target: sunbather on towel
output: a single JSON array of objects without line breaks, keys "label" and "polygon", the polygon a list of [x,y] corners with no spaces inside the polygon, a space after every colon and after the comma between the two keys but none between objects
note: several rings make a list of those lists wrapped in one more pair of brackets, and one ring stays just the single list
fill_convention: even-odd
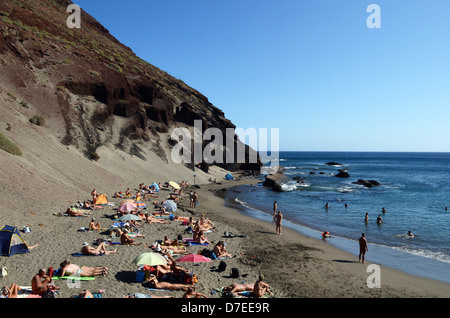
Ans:
[{"label": "sunbather on towel", "polygon": [[89,246],[89,243],[85,242],[83,245],[81,250],[82,254],[87,255],[98,255],[103,254],[107,255],[108,254],[115,253],[116,251],[116,249],[112,251],[107,251],[106,248],[105,244],[103,242],[99,244],[97,248],[96,248]]},{"label": "sunbather on towel", "polygon": [[179,290],[183,291],[187,291],[189,287],[193,287],[192,286],[191,284],[174,284],[167,282],[159,282],[156,276],[155,275],[151,275],[149,279],[149,280],[144,283],[146,287],[157,289]]},{"label": "sunbather on towel", "polygon": [[244,283],[240,284],[235,283],[223,288],[223,290],[228,291],[234,294],[238,294],[242,292],[248,291],[253,292],[254,288],[254,284],[252,284]]},{"label": "sunbather on towel", "polygon": [[124,296],[123,298],[174,298],[174,296],[161,296],[151,295],[140,293],[131,293],[129,294]]},{"label": "sunbather on towel", "polygon": [[87,217],[91,215],[91,213],[89,212],[83,211],[78,211],[78,210],[71,207],[69,207],[66,212],[69,216],[80,217]]},{"label": "sunbather on towel", "polygon": [[76,264],[71,264],[70,260],[66,260],[60,264],[61,271],[60,272],[60,277],[64,277],[66,274],[67,276],[74,275],[83,277],[106,276],[107,272],[108,272],[108,268],[104,267],[94,267],[80,266]]},{"label": "sunbather on towel", "polygon": [[2,293],[0,297],[1,298],[17,298],[18,294],[18,292],[22,290],[17,284],[13,283],[9,288],[6,286],[5,285],[2,289]]}]

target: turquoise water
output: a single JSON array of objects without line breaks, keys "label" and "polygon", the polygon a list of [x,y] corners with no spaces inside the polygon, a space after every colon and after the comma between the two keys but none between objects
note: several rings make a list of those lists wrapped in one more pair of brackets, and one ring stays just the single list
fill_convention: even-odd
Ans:
[{"label": "turquoise water", "polygon": [[[261,217],[270,219],[273,201],[277,200],[279,208],[290,225],[319,237],[322,231],[329,231],[333,237],[328,241],[350,251],[356,251],[354,243],[364,232],[370,244],[382,249],[388,265],[404,269],[406,260],[416,263],[414,273],[423,276],[432,269],[437,279],[446,281],[450,279],[450,227],[450,210],[445,210],[446,205],[450,207],[450,153],[376,153],[322,152],[280,152],[280,166],[285,168],[285,174],[292,178],[297,177],[304,178],[302,184],[293,180],[283,186],[284,192],[275,192],[259,184],[255,186],[246,186],[236,189],[233,200],[245,206],[255,216],[259,213]],[[376,180],[381,186],[369,188],[352,183],[359,179]],[[339,169],[348,169],[349,178],[341,178],[335,177]],[[325,164],[330,161],[341,163],[341,166],[332,166]],[[376,221],[379,214],[384,222],[379,225]],[[365,213],[369,213],[369,223],[364,222]],[[407,231],[414,233],[415,237],[406,236]],[[325,209],[325,203],[329,203],[329,208]],[[370,261],[370,252],[367,256]]]}]

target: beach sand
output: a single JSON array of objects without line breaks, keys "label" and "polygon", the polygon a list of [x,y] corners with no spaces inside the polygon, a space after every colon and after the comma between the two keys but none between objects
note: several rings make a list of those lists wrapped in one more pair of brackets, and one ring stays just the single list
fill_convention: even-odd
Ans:
[{"label": "beach sand", "polygon": [[[254,283],[261,273],[277,298],[422,298],[438,297],[445,298],[450,296],[449,284],[410,275],[381,266],[381,288],[367,288],[367,264],[360,264],[356,256],[333,247],[318,238],[307,237],[287,228],[283,228],[283,236],[275,235],[275,224],[254,219],[241,214],[238,208],[224,204],[223,191],[233,191],[232,186],[248,183],[256,183],[260,180],[239,177],[234,181],[223,180],[227,172],[213,165],[208,174],[197,169],[193,172],[184,165],[161,160],[149,149],[145,149],[145,160],[106,146],[96,149],[101,158],[97,162],[86,159],[75,147],[62,145],[56,137],[45,128],[29,126],[26,117],[4,113],[3,118],[14,128],[4,134],[22,148],[23,156],[13,156],[5,152],[0,152],[0,226],[7,225],[16,226],[21,230],[28,225],[32,232],[21,234],[29,246],[38,245],[27,254],[0,257],[0,267],[8,268],[8,276],[0,278],[1,286],[9,286],[13,283],[23,286],[30,286],[32,277],[42,268],[58,268],[61,262],[68,259],[77,264],[87,266],[105,266],[109,268],[108,276],[89,281],[81,281],[79,287],[60,280],[54,282],[62,290],[58,298],[68,298],[78,295],[81,290],[87,289],[93,292],[104,290],[103,298],[118,299],[129,293],[142,293],[182,297],[183,291],[150,291],[136,281],[137,266],[133,264],[133,259],[140,254],[152,250],[145,246],[167,236],[173,239],[180,234],[185,237],[183,224],[179,221],[174,221],[169,224],[145,224],[140,228],[145,237],[136,239],[143,244],[136,246],[108,246],[109,250],[117,247],[117,252],[109,255],[92,257],[72,257],[71,254],[79,251],[83,243],[106,237],[98,232],[79,232],[79,228],[88,227],[90,217],[77,217],[55,216],[80,200],[91,200],[90,192],[95,188],[101,194],[106,194],[111,202],[119,203],[122,199],[111,199],[113,193],[130,188],[132,192],[142,183],[188,180],[193,185],[193,173],[200,188],[191,188],[199,193],[199,207],[189,208],[188,196],[182,197],[175,215],[199,218],[202,212],[216,224],[217,232],[205,234],[209,240],[215,242],[222,240],[226,242],[228,251],[238,256],[225,261],[228,268],[223,272],[215,272],[220,260],[197,264],[183,263],[184,267],[194,272],[199,277],[195,290],[212,298],[220,298],[220,293],[210,293],[222,287],[241,282]],[[115,222],[103,215],[115,213],[112,206],[106,206],[103,210],[93,211],[92,215],[106,229]],[[230,278],[231,268],[238,268],[242,277]],[[170,159],[170,146],[163,142],[161,146],[166,152],[166,157]],[[245,237],[223,238],[224,231]],[[163,190],[158,201],[167,198],[169,191]],[[197,246],[192,246],[188,249],[195,254],[201,249]],[[209,178],[217,178],[218,184],[209,183]],[[168,141],[167,136],[162,136],[162,141]],[[189,194],[190,187],[183,190]]]},{"label": "beach sand", "polygon": [[[306,237],[285,227],[281,236],[275,234],[275,224],[257,220],[243,215],[235,208],[224,205],[223,191],[233,191],[232,186],[259,181],[240,177],[237,181],[218,180],[220,184],[205,183],[191,188],[199,194],[199,206],[190,209],[187,193],[180,201],[174,215],[199,217],[203,213],[214,222],[217,230],[206,235],[209,240],[215,242],[222,240],[226,242],[228,251],[238,256],[225,260],[227,267],[223,272],[216,272],[220,260],[197,264],[179,263],[197,275],[196,291],[204,294],[211,298],[220,298],[220,293],[213,290],[235,283],[247,282],[253,284],[261,273],[277,298],[411,298],[450,297],[449,284],[409,275],[389,268],[381,267],[381,288],[368,288],[367,283],[367,264],[361,264],[355,256],[337,249],[316,238]],[[173,238],[180,234],[184,237],[191,237],[184,233],[185,226],[179,221],[173,221],[169,224],[145,224],[140,228],[145,237],[136,239],[142,245],[134,246],[108,245],[108,250],[117,249],[116,253],[102,256],[88,257],[72,257],[71,254],[80,250],[83,242],[91,243],[97,238],[108,238],[96,231],[78,232],[80,228],[89,226],[90,217],[54,216],[58,211],[51,203],[46,211],[33,212],[31,202],[28,213],[2,215],[2,222],[15,226],[30,225],[31,232],[21,234],[30,246],[39,243],[30,253],[1,258],[1,267],[8,267],[8,276],[1,278],[2,287],[15,283],[21,286],[29,286],[33,276],[41,268],[52,267],[56,269],[63,260],[69,259],[74,263],[91,267],[104,266],[110,268],[107,277],[98,277],[92,281],[81,281],[79,287],[61,280],[54,281],[61,291],[57,298],[67,298],[75,296],[84,288],[94,292],[104,289],[103,298],[120,298],[129,293],[140,293],[181,298],[183,291],[161,291],[149,290],[136,281],[137,266],[131,261],[141,253],[152,251],[147,246],[167,236]],[[103,215],[114,213],[113,206],[107,206],[103,209],[94,211],[92,215],[106,228],[115,222]],[[238,268],[242,277],[230,278],[231,268]],[[222,237],[226,231],[246,237]],[[188,250],[196,253],[204,246],[190,246]],[[108,192],[110,202],[120,203],[123,199],[113,199]],[[169,190],[161,190],[161,198],[169,194]],[[154,211],[153,207],[149,204],[148,211]],[[137,187],[130,184],[132,190]]]}]

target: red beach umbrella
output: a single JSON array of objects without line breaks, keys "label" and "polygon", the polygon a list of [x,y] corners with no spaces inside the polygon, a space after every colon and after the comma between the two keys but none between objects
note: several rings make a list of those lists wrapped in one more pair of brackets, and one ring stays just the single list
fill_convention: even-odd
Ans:
[{"label": "red beach umbrella", "polygon": [[199,254],[187,254],[189,255],[185,255],[177,259],[176,262],[190,262],[194,263],[203,262],[209,262],[213,261],[209,258]]}]

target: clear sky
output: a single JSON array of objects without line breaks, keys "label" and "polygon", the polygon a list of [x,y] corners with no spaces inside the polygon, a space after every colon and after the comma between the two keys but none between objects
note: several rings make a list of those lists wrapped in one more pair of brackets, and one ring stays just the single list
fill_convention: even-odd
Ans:
[{"label": "clear sky", "polygon": [[[75,0],[73,1],[99,21],[120,41],[131,48],[138,56],[183,81],[203,94],[237,126],[243,128],[279,128],[279,150],[309,151],[450,151],[450,20],[450,1],[438,0],[245,0]],[[370,4],[377,4],[381,10],[381,28],[368,28],[366,20],[373,13],[365,11]]]}]

